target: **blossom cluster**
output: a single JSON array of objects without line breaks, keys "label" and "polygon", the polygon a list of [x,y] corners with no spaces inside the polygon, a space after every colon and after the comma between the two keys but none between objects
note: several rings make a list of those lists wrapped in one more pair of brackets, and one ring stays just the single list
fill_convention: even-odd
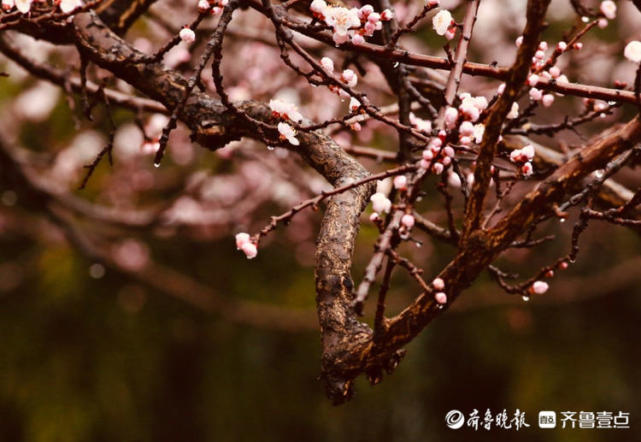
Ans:
[{"label": "blossom cluster", "polygon": [[210,11],[211,15],[218,15],[222,13],[224,7],[228,4],[228,0],[199,0],[198,5],[198,9],[201,14],[203,14]]},{"label": "blossom cluster", "polygon": [[510,156],[510,160],[514,163],[520,166],[520,170],[524,176],[530,176],[533,172],[533,167],[531,162],[535,155],[535,148],[531,145],[526,145],[520,149],[516,149],[511,152]]},{"label": "blossom cluster", "polygon": [[[46,3],[46,0],[2,0],[2,9],[6,12],[11,11],[14,7],[21,13],[26,14],[30,12],[33,3]],[[63,13],[69,13],[82,6],[83,4],[82,0],[56,0],[55,2]]]},{"label": "blossom cluster", "polygon": [[391,10],[386,9],[380,13],[374,11],[372,5],[366,5],[360,8],[347,8],[339,6],[328,5],[324,0],[313,0],[310,6],[310,8],[315,18],[323,21],[332,28],[332,33],[333,41],[338,45],[351,41],[352,43],[357,45],[365,42],[365,37],[370,37],[377,31],[382,29],[382,22],[391,20],[394,14]]},{"label": "blossom cluster", "polygon": [[298,146],[300,143],[296,137],[297,133],[296,129],[285,121],[291,121],[297,123],[303,122],[303,117],[295,104],[277,99],[273,99],[268,103],[274,117],[285,120],[278,123],[278,129],[280,136],[283,141],[287,141],[294,146]]}]

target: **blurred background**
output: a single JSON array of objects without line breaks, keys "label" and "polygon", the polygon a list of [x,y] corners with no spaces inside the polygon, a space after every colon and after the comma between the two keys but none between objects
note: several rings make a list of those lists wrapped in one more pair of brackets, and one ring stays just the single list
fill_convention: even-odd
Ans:
[{"label": "blurred background", "polygon": [[[245,140],[213,153],[189,143],[188,131],[181,127],[172,133],[168,155],[160,168],[152,168],[153,141],[167,120],[159,113],[96,105],[93,123],[83,119],[79,99],[34,78],[17,64],[1,58],[0,70],[10,74],[0,82],[0,442],[166,441],[458,441],[462,440],[641,441],[641,361],[639,324],[641,320],[641,238],[638,232],[594,222],[582,238],[578,261],[550,281],[551,291],[528,301],[503,293],[486,274],[412,343],[398,369],[374,388],[361,378],[352,402],[333,408],[318,383],[320,347],[314,300],[313,254],[320,213],[305,211],[263,241],[258,257],[250,262],[234,246],[233,235],[240,231],[257,232],[275,215],[328,186],[289,152]],[[321,121],[347,108],[332,94],[300,85],[280,66],[269,24],[249,12],[235,20],[226,51],[246,50],[247,62],[230,61],[224,65],[235,98],[269,99],[274,93],[298,101],[305,115]],[[619,56],[626,40],[639,35],[641,15],[628,1],[619,3],[619,19],[585,38],[585,49],[561,61],[570,80],[609,86],[614,79],[634,79],[634,68]],[[509,64],[515,51],[513,43],[521,28],[524,2],[482,1],[472,60]],[[541,233],[558,235],[533,251],[514,249],[497,261],[502,269],[527,277],[569,251],[574,212],[566,223],[549,222]],[[150,53],[192,17],[185,3],[161,1],[129,33],[128,40]],[[537,429],[538,410],[630,412],[630,429]],[[443,418],[450,409],[511,414],[520,409],[531,427],[520,430],[449,430]],[[426,279],[440,271],[456,250],[419,234],[400,251],[425,269]],[[35,61],[59,68],[79,66],[73,47],[58,48],[11,33],[6,34]],[[576,145],[630,117],[634,109],[618,109],[576,133],[564,132],[554,139],[539,137],[535,140],[554,149]],[[358,133],[335,132],[340,143],[395,150],[395,133],[370,122]],[[577,20],[567,1],[553,0],[545,37],[552,47]],[[419,293],[414,282],[398,271],[388,297],[390,314],[399,311]],[[353,277],[359,281],[378,232],[365,219],[358,240]],[[536,115],[535,122],[546,123],[581,112],[583,101],[559,96],[554,107]],[[84,190],[78,190],[86,169],[105,145],[112,130],[107,114],[115,123],[113,168],[104,158]],[[360,84],[383,105],[393,102],[374,66],[365,64],[369,74]],[[428,25],[404,43],[415,50],[443,55]],[[445,223],[442,197],[430,181],[424,209],[429,220]],[[89,77],[124,93],[132,93],[128,86],[93,67]],[[498,83],[468,78],[463,88],[491,97]],[[164,61],[171,67],[189,72],[190,53],[183,47]],[[632,189],[639,186],[638,174],[627,169],[615,178]],[[396,9],[410,17],[422,5],[399,2]],[[363,159],[372,172],[391,165]],[[442,2],[460,16],[461,1]],[[374,306],[369,304],[364,320],[370,322]]]}]

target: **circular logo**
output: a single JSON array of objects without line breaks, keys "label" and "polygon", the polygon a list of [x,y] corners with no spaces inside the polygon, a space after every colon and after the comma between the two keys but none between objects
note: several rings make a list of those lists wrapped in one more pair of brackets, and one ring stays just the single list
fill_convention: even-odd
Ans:
[{"label": "circular logo", "polygon": [[465,420],[464,416],[462,412],[458,410],[451,410],[446,414],[445,419],[447,426],[452,429],[460,429],[463,425]]}]

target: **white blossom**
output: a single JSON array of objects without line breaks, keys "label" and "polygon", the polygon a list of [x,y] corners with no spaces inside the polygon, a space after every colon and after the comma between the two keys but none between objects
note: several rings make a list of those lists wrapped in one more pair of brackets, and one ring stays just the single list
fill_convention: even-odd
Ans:
[{"label": "white blossom", "polygon": [[372,203],[373,210],[378,213],[384,213],[382,212],[388,213],[391,209],[391,201],[387,198],[385,194],[378,192],[372,195],[370,199]]},{"label": "white blossom", "polygon": [[641,63],[641,41],[632,41],[627,44],[624,50],[624,56],[629,60],[635,63]]},{"label": "white blossom", "polygon": [[438,35],[443,35],[446,33],[452,22],[452,16],[449,10],[443,9],[434,16],[432,20],[433,27],[435,31]]},{"label": "white blossom", "polygon": [[60,3],[59,7],[63,13],[68,13],[82,6],[82,4],[83,4],[81,0],[62,0]]},{"label": "white blossom", "polygon": [[608,19],[612,20],[616,17],[617,7],[614,1],[607,0],[609,1],[602,1],[600,5],[600,10],[603,15]]},{"label": "white blossom", "polygon": [[297,132],[292,126],[284,122],[280,122],[278,125],[278,130],[282,139],[286,139],[289,143],[297,147],[300,143],[296,136]]}]

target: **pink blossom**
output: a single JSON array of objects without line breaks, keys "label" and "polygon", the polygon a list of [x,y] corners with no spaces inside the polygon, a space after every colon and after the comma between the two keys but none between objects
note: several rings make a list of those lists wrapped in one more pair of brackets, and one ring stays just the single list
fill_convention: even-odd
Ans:
[{"label": "pink blossom", "polygon": [[250,242],[250,236],[248,233],[242,232],[235,235],[235,239],[237,250],[240,250],[245,243]]},{"label": "pink blossom", "polygon": [[394,178],[393,182],[394,188],[400,190],[405,190],[407,187],[407,177],[404,175],[398,175]]},{"label": "pink blossom", "polygon": [[512,105],[510,112],[507,114],[506,118],[510,119],[514,119],[518,117],[519,113],[519,106],[517,102],[514,102]]},{"label": "pink blossom", "polygon": [[32,0],[15,0],[15,5],[19,12],[25,14],[29,12],[32,4]]},{"label": "pink blossom", "polygon": [[545,293],[548,291],[549,287],[548,283],[547,283],[543,281],[536,281],[532,284],[531,288],[533,293],[536,294],[540,295]]},{"label": "pink blossom", "polygon": [[624,56],[629,60],[635,63],[641,63],[641,41],[630,41],[626,46],[624,50]]},{"label": "pink blossom", "polygon": [[188,44],[190,44],[194,42],[196,38],[196,36],[193,30],[188,27],[184,27],[180,32],[179,35],[182,41]]},{"label": "pink blossom", "polygon": [[451,13],[447,10],[443,9],[434,16],[432,20],[433,27],[437,34],[442,36],[447,32],[452,22],[452,17]]},{"label": "pink blossom", "polygon": [[373,210],[378,213],[384,213],[382,212],[388,213],[391,208],[391,202],[386,196],[386,195],[380,192],[378,192],[373,194],[370,198],[372,205]]},{"label": "pink blossom", "polygon": [[352,36],[351,40],[354,45],[360,45],[366,42],[364,38],[361,34],[357,33],[356,33]]},{"label": "pink blossom", "polygon": [[286,140],[291,144],[297,147],[300,143],[296,136],[297,132],[293,127],[288,124],[284,122],[280,122],[278,125],[278,130],[280,134],[281,139]]},{"label": "pink blossom", "polygon": [[441,291],[445,288],[445,284],[442,278],[438,277],[432,281],[432,286],[437,290]]},{"label": "pink blossom", "polygon": [[553,104],[555,99],[553,95],[551,94],[545,94],[542,98],[542,103],[544,107],[549,107]]},{"label": "pink blossom", "polygon": [[207,12],[210,8],[209,2],[206,0],[199,0],[198,4],[198,8],[199,12],[203,13]]},{"label": "pink blossom", "polygon": [[321,65],[325,71],[329,73],[333,73],[334,71],[334,64],[333,60],[327,57],[323,57],[320,61]]},{"label": "pink blossom", "polygon": [[82,0],[61,0],[59,4],[60,9],[64,13],[68,13],[82,6],[83,3]]},{"label": "pink blossom", "polygon": [[529,96],[532,101],[538,101],[542,99],[543,93],[540,89],[535,88],[531,88],[529,91]]},{"label": "pink blossom", "polygon": [[456,108],[451,107],[447,107],[447,108],[444,115],[444,119],[445,123],[448,128],[454,128],[456,124],[458,117],[458,112]]},{"label": "pink blossom", "polygon": [[247,259],[252,259],[256,257],[258,252],[257,247],[256,245],[251,242],[245,242],[241,247],[241,251],[246,254]]},{"label": "pink blossom", "polygon": [[447,295],[443,292],[439,292],[435,294],[435,299],[438,304],[443,305],[447,303]]},{"label": "pink blossom", "polygon": [[415,222],[415,219],[413,215],[409,214],[406,214],[402,216],[401,220],[401,224],[407,228],[410,229],[414,226]]},{"label": "pink blossom", "polygon": [[600,5],[600,10],[603,15],[608,19],[612,20],[616,18],[617,7],[614,1],[606,0],[608,1],[602,1]]},{"label": "pink blossom", "polygon": [[356,86],[358,81],[358,78],[354,71],[350,69],[345,69],[342,73],[341,75],[341,79],[348,87],[352,88]]},{"label": "pink blossom", "polygon": [[467,121],[463,121],[459,127],[459,133],[464,136],[470,136],[474,134],[474,126],[471,122]]}]

